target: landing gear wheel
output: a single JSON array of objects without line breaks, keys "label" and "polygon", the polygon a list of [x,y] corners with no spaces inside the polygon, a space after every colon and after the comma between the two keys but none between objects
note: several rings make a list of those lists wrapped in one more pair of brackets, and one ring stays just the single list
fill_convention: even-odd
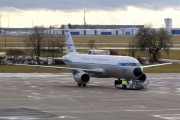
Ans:
[{"label": "landing gear wheel", "polygon": [[117,86],[118,84],[119,83],[117,79],[116,81],[115,79],[114,84],[116,88],[116,84]]},{"label": "landing gear wheel", "polygon": [[114,84],[116,88],[116,85],[118,85],[122,84],[122,80],[116,80],[115,79]]},{"label": "landing gear wheel", "polygon": [[78,84],[79,87],[81,87],[81,84]]},{"label": "landing gear wheel", "polygon": [[86,84],[83,84],[83,87],[86,87]]}]

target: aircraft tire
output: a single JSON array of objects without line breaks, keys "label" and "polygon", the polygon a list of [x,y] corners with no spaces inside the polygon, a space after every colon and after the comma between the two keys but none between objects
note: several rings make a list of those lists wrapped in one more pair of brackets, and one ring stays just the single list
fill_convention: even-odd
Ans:
[{"label": "aircraft tire", "polygon": [[83,84],[83,87],[86,87],[86,84]]},{"label": "aircraft tire", "polygon": [[81,87],[81,84],[78,83],[78,86]]},{"label": "aircraft tire", "polygon": [[118,86],[118,80],[115,80],[114,82],[115,88],[117,84]]}]

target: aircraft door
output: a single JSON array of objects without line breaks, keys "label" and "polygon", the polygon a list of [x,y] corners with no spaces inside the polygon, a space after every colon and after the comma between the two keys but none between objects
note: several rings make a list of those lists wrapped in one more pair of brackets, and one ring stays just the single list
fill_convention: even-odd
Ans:
[{"label": "aircraft door", "polygon": [[122,76],[122,67],[118,64],[116,68],[116,72],[117,76]]}]

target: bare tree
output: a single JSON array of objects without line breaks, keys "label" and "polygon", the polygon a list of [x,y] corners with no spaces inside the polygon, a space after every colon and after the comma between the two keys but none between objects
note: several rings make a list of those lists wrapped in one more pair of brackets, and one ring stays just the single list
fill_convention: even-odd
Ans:
[{"label": "bare tree", "polygon": [[50,25],[49,27],[50,29],[54,29],[56,28],[52,25]]},{"label": "bare tree", "polygon": [[58,24],[53,24],[55,25],[50,25],[49,28],[52,29],[60,28],[60,25]]},{"label": "bare tree", "polygon": [[162,49],[168,54],[172,45],[171,40],[171,36],[169,32],[166,29],[162,28],[158,29],[160,30],[156,30],[152,29],[150,25],[144,28],[140,28],[136,36],[137,42],[137,47],[142,51],[140,52],[145,52],[147,51],[151,56],[152,54],[153,61],[158,61],[160,54],[160,50]]},{"label": "bare tree", "polygon": [[54,38],[54,35],[52,35],[48,36],[47,40],[48,38],[47,45],[47,49],[43,50],[49,53],[51,53],[51,56],[54,57],[55,53],[55,45],[56,47],[54,40],[55,42]]},{"label": "bare tree", "polygon": [[43,49],[44,45],[44,41],[43,41],[45,36],[44,35],[44,27],[40,26],[42,27],[35,26],[37,27],[34,27],[33,32],[31,35],[27,36],[24,38],[25,46],[29,48],[33,51],[35,56],[39,56],[37,58],[37,63],[40,64],[40,63],[39,59],[38,59],[41,54],[41,50]]},{"label": "bare tree", "polygon": [[88,47],[91,49],[95,48],[95,40],[89,40],[88,43]]},{"label": "bare tree", "polygon": [[129,47],[129,52],[131,56],[135,57],[135,54],[138,50],[137,45],[137,41],[134,37],[130,42],[129,40],[128,49]]},{"label": "bare tree", "polygon": [[68,25],[69,29],[72,29],[72,25],[69,23]]},{"label": "bare tree", "polygon": [[48,52],[52,53],[53,58],[55,56],[55,52],[56,54],[57,52],[62,54],[63,52],[63,48],[65,45],[65,39],[63,35],[51,35],[50,37],[49,35],[48,42],[48,46],[47,44],[48,48]]},{"label": "bare tree", "polygon": [[6,47],[6,32],[4,32],[4,36],[5,42],[5,49]]},{"label": "bare tree", "polygon": [[65,37],[61,35],[57,36],[56,35],[56,40],[57,46],[60,50],[61,55],[63,52],[63,48],[65,45]]},{"label": "bare tree", "polygon": [[60,26],[57,22],[57,24],[52,25],[56,28],[60,28]]},{"label": "bare tree", "polygon": [[117,50],[109,49],[110,53],[110,55],[119,55]]}]

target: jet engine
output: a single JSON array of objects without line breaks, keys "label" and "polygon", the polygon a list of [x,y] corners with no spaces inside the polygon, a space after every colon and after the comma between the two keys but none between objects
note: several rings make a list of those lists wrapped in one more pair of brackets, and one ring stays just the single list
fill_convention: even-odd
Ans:
[{"label": "jet engine", "polygon": [[88,73],[83,72],[79,72],[74,75],[74,79],[78,84],[82,84],[83,85],[88,83],[90,79],[90,77]]},{"label": "jet engine", "polygon": [[146,81],[146,75],[144,73],[137,79],[143,83]]}]

